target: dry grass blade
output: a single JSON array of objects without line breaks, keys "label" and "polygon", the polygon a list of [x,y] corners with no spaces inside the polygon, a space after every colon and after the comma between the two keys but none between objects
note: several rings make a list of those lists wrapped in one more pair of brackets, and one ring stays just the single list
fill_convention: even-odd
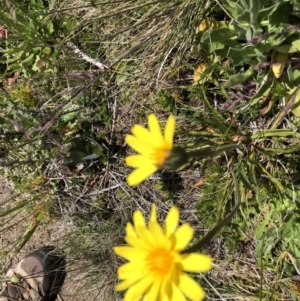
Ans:
[{"label": "dry grass blade", "polygon": [[9,0],[5,0],[5,3],[8,10],[15,24],[17,23],[16,11],[15,11],[13,3]]}]

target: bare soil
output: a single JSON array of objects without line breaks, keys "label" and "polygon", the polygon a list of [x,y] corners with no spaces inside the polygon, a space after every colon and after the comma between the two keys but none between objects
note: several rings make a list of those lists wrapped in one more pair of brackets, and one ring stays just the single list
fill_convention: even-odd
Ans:
[{"label": "bare soil", "polygon": [[[7,217],[0,217],[1,220],[0,225],[0,270],[2,274],[0,277],[4,277],[6,272],[11,265],[15,264],[28,253],[33,251],[43,246],[50,245],[56,245],[56,242],[62,237],[67,234],[67,228],[63,221],[59,220],[49,225],[42,225],[38,227],[33,235],[23,248],[16,254],[14,254],[16,250],[15,245],[24,234],[28,228],[28,223],[24,219],[24,215],[20,214],[14,214]],[[98,289],[91,289],[91,285],[85,285],[89,278],[82,271],[80,262],[76,263],[74,261],[70,264],[67,257],[67,276],[61,292],[57,299],[59,301],[63,300],[65,301],[100,300],[103,296]],[[4,177],[0,177],[0,213],[12,208],[17,201],[11,188]],[[87,293],[86,287],[90,287]]]}]

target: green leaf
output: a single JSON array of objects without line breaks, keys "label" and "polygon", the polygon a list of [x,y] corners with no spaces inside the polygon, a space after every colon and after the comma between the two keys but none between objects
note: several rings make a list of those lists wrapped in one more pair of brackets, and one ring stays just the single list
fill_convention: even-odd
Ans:
[{"label": "green leaf", "polygon": [[271,216],[273,210],[269,211],[264,217],[264,220],[260,223],[256,231],[256,236],[255,234],[256,239],[260,240],[265,234],[267,230],[267,229]]},{"label": "green leaf", "polygon": [[204,33],[201,39],[202,44],[203,43],[207,43],[212,44],[210,43],[218,42],[219,43],[223,41],[227,41],[237,36],[237,35],[234,31],[229,29],[230,28],[221,28],[219,29],[209,30]]},{"label": "green leaf", "polygon": [[99,158],[99,155],[92,153],[94,154],[88,155],[82,158],[82,160],[85,160],[83,161],[88,160],[93,160]]},{"label": "green leaf", "polygon": [[250,24],[250,12],[248,11],[244,11],[242,14],[237,17],[237,21],[240,23],[245,24],[243,25],[248,24],[246,25]]},{"label": "green leaf", "polygon": [[293,228],[294,221],[295,220],[291,219],[289,221],[284,224],[281,230],[281,236],[284,238],[290,236],[290,235],[293,231],[292,232]]},{"label": "green leaf", "polygon": [[286,53],[290,53],[299,52],[300,50],[300,40],[296,40],[292,42],[291,45],[285,44],[287,45],[282,45],[278,47],[275,49],[277,52]]},{"label": "green leaf", "polygon": [[32,64],[33,63],[35,54],[33,53],[32,53],[20,63],[23,65],[28,66]]},{"label": "green leaf", "polygon": [[24,50],[23,50],[21,51],[20,51],[12,55],[9,55],[8,57],[8,61],[11,63],[16,61],[20,59],[24,53]]},{"label": "green leaf", "polygon": [[248,178],[248,177],[245,172],[245,167],[242,161],[240,161],[239,163],[238,172],[239,170],[239,175],[241,180],[247,189],[248,188],[249,190],[253,190],[252,186]]},{"label": "green leaf", "polygon": [[21,240],[18,247],[17,246],[16,252],[19,252],[30,239],[34,233],[38,226],[40,222],[41,221],[36,220],[32,222],[26,230],[26,231],[21,239]]},{"label": "green leaf", "polygon": [[262,81],[262,85],[259,88],[257,92],[252,98],[250,101],[250,105],[254,105],[262,98],[268,95],[270,92],[273,86],[274,82],[274,80],[271,75],[271,71],[266,75]]},{"label": "green leaf", "polygon": [[266,8],[262,8],[258,13],[258,14],[257,18],[259,23],[261,23],[264,19],[269,17],[270,13],[271,14],[278,4],[279,3],[275,4]]},{"label": "green leaf", "polygon": [[47,27],[49,34],[52,34],[54,31],[54,27],[53,23],[48,21]]},{"label": "green leaf", "polygon": [[260,163],[259,166],[262,172],[267,176],[269,181],[275,185],[279,190],[280,192],[284,192],[285,190],[285,189],[279,180],[271,175]]},{"label": "green leaf", "polygon": [[246,32],[245,28],[239,26],[238,24],[234,23],[232,24],[233,28],[233,31],[238,35],[238,39],[241,40],[246,41]]},{"label": "green leaf", "polygon": [[251,67],[243,74],[235,74],[231,76],[230,77],[228,81],[224,84],[223,88],[228,88],[233,87],[244,82],[245,81],[253,74],[253,69]]},{"label": "green leaf", "polygon": [[26,201],[22,201],[19,203],[14,207],[10,209],[3,212],[0,212],[0,217],[4,217],[13,213],[16,211],[18,211],[23,208],[24,208],[27,203]]},{"label": "green leaf", "polygon": [[271,26],[280,27],[280,23],[287,23],[291,11],[293,11],[293,7],[290,1],[278,1],[274,10],[269,16],[269,21]]},{"label": "green leaf", "polygon": [[222,3],[226,9],[232,17],[233,19],[237,19],[238,16],[240,12],[241,12],[245,9],[235,1],[228,0],[224,0]]},{"label": "green leaf", "polygon": [[233,64],[236,65],[238,65],[246,60],[244,59],[247,58],[247,59],[257,57],[257,54],[254,48],[255,47],[249,46],[239,49],[230,47],[227,54],[227,57],[231,59]]}]

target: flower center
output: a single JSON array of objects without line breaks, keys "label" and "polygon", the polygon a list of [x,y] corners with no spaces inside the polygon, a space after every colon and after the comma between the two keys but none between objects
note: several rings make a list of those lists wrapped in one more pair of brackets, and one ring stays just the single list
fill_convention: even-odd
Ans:
[{"label": "flower center", "polygon": [[156,275],[164,277],[165,276],[171,271],[174,265],[174,258],[171,252],[164,249],[159,249],[152,251],[147,257],[147,259],[149,271],[155,273]]},{"label": "flower center", "polygon": [[153,159],[155,163],[156,166],[161,167],[163,166],[165,161],[170,155],[171,154],[170,150],[162,149],[155,149],[155,153],[153,155]]}]

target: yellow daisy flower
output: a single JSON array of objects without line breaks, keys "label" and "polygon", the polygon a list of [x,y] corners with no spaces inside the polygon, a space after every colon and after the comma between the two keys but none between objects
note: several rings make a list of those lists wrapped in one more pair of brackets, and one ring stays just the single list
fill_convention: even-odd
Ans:
[{"label": "yellow daisy flower", "polygon": [[150,114],[148,117],[149,130],[142,126],[137,124],[132,127],[132,135],[126,135],[125,140],[130,147],[135,150],[138,154],[127,156],[125,159],[126,164],[131,167],[136,168],[127,178],[127,183],[131,186],[139,184],[152,174],[156,172],[158,169],[163,167],[165,161],[171,154],[173,147],[173,140],[175,128],[175,119],[173,115],[170,115],[168,119],[164,131],[163,135],[157,118],[154,114]]},{"label": "yellow daisy flower", "polygon": [[199,284],[185,272],[208,272],[212,267],[212,259],[210,256],[198,253],[189,253],[181,254],[181,251],[185,249],[193,237],[193,228],[188,224],[183,224],[177,229],[179,221],[179,210],[173,206],[167,215],[163,228],[157,223],[157,210],[155,205],[152,205],[151,218],[147,227],[145,220],[140,210],[135,211],[133,217],[133,225],[129,222],[126,227],[126,235],[125,240],[130,246],[120,246],[114,247],[115,253],[129,261],[118,268],[118,278],[122,281],[117,285],[116,290],[120,291],[128,289],[124,297],[124,301],[138,301],[142,299],[145,301],[185,301],[188,299],[195,301],[200,301],[204,299],[205,293]]}]

